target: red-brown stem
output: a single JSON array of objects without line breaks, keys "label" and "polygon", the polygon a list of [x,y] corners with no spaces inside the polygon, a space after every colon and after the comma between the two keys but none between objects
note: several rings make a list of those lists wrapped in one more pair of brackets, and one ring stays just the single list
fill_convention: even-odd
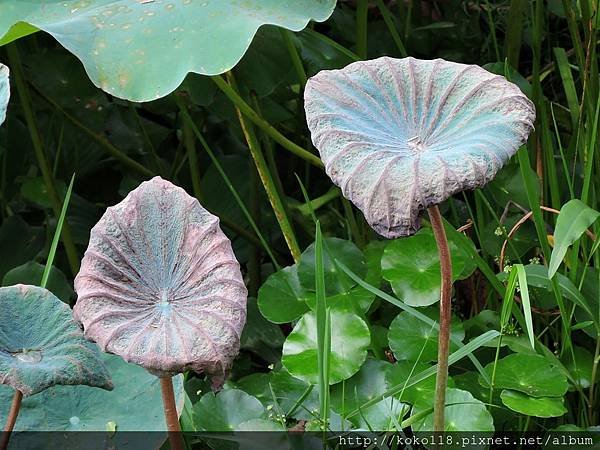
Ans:
[{"label": "red-brown stem", "polygon": [[452,269],[451,256],[441,214],[437,206],[428,207],[428,213],[438,249],[441,269],[440,312],[440,324],[438,344],[438,364],[434,408],[434,432],[443,432],[445,428],[445,399],[448,377],[448,365],[451,310],[452,276]]},{"label": "red-brown stem", "polygon": [[175,398],[173,388],[172,377],[161,377],[160,379],[163,404],[169,438],[171,446],[171,450],[184,450],[184,444],[177,412]]},{"label": "red-brown stem", "polygon": [[14,395],[2,437],[0,444],[0,450],[5,450],[8,445],[11,433],[12,432],[18,416],[23,395],[21,391],[16,390]]}]

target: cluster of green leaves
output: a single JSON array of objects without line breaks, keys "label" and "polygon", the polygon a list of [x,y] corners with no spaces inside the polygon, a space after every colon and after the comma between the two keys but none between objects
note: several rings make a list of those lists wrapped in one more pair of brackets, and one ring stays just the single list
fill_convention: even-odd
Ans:
[{"label": "cluster of green leaves", "polygon": [[[457,196],[442,205],[451,244],[455,279],[451,366],[446,415],[450,430],[539,430],[570,426],[582,429],[599,425],[600,268],[598,211],[599,158],[597,134],[599,113],[597,48],[598,12],[594,1],[564,1],[402,2],[339,2],[331,18],[295,34],[269,25],[260,28],[244,57],[226,77],[187,76],[175,93],[153,102],[135,103],[113,98],[92,85],[78,60],[44,34],[36,33],[0,49],[0,58],[10,64],[16,82],[6,124],[0,129],[0,276],[5,284],[37,281],[48,255],[67,180],[76,172],[78,180],[47,287],[68,304],[74,300],[71,282],[91,228],[107,205],[114,204],[141,181],[157,174],[189,189],[221,222],[244,269],[249,288],[248,320],[232,376],[222,393],[214,395],[201,377],[188,376],[182,426],[187,430],[278,429],[301,426],[307,429],[431,429],[437,336],[435,304],[439,283],[439,265],[431,231],[426,227],[411,238],[387,242],[379,240],[322,171],[303,119],[302,90],[307,78],[322,69],[339,68],[357,59],[383,55],[446,59],[479,64],[512,80],[534,101],[538,115],[535,135],[486,188]],[[152,85],[120,84],[116,73],[115,93],[153,92]],[[315,218],[326,236],[315,242]],[[14,38],[36,30],[13,28]]]}]

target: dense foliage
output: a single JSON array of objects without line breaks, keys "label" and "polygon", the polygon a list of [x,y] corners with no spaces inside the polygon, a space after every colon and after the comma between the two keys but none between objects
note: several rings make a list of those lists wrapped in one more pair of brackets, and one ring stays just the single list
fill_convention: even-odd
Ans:
[{"label": "dense foliage", "polygon": [[[317,72],[380,56],[434,58],[479,65],[514,82],[534,103],[537,113],[535,132],[492,182],[480,189],[460,193],[441,204],[452,255],[454,284],[449,387],[446,398],[447,429],[478,431],[513,430],[586,429],[600,424],[600,255],[598,248],[600,188],[598,40],[599,8],[595,0],[384,1],[339,1],[330,18],[296,33],[269,23],[298,30],[310,19],[325,20],[333,4],[304,0],[305,7],[275,21],[267,18],[248,24],[249,33],[263,22],[243,58],[235,65],[244,48],[222,49],[228,33],[208,36],[219,43],[196,49],[191,31],[184,23],[152,23],[179,28],[186,50],[198,58],[177,66],[179,52],[171,53],[168,34],[155,47],[135,33],[137,44],[153,57],[147,69],[122,76],[110,72],[104,85],[100,72],[117,60],[124,67],[138,63],[114,41],[104,45],[102,58],[95,58],[92,47],[72,48],[86,66],[48,34],[29,28],[12,27],[12,38],[34,32],[0,47],[0,60],[11,68],[12,94],[5,123],[0,128],[0,278],[3,286],[40,283],[70,179],[76,176],[60,241],[46,287],[65,303],[75,305],[73,282],[93,227],[108,207],[117,203],[142,182],[158,175],[184,188],[215,216],[232,243],[249,292],[247,322],[241,338],[241,350],[222,392],[213,395],[204,376],[187,373],[181,421],[184,430],[273,430],[296,427],[300,429],[431,430],[435,375],[440,267],[435,240],[427,222],[414,236],[386,241],[371,230],[360,211],[345,199],[324,172],[304,118],[304,85]],[[135,390],[150,390],[156,381],[148,378],[147,384],[115,385],[115,395],[145,399],[138,405],[142,412],[149,400]],[[232,52],[220,68],[194,69],[219,51]],[[110,393],[81,387],[81,395],[100,405]],[[20,429],[38,425],[25,400]],[[31,23],[61,38],[49,17]],[[169,90],[189,69],[214,75],[236,65],[229,71],[212,77],[191,72],[172,94]],[[317,329],[330,324],[330,349],[322,356],[326,345]],[[5,419],[11,398],[1,389],[0,418]],[[93,417],[88,429],[106,429],[104,421]],[[101,88],[121,97],[136,100],[167,96],[139,104],[110,95]],[[56,429],[73,429],[74,423],[57,419]],[[127,379],[127,368],[120,368],[120,379]],[[331,368],[324,380],[323,362]],[[121,364],[108,359],[109,368]],[[278,3],[265,1],[267,9]]]}]

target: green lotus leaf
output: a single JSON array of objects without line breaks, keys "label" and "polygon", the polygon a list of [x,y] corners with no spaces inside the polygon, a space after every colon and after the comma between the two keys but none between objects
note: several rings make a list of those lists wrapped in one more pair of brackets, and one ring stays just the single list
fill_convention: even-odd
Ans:
[{"label": "green lotus leaf", "polygon": [[[497,361],[494,378],[494,388],[508,389],[518,391],[533,397],[559,397],[565,394],[568,388],[567,378],[559,368],[551,363],[544,356],[520,353],[516,353],[507,356]],[[494,361],[486,366],[485,369],[491,380],[494,369]],[[480,375],[479,382],[485,387],[489,387]]]},{"label": "green lotus leaf", "polygon": [[[386,373],[385,381],[387,390],[399,386],[405,386],[406,382],[412,377],[429,368],[430,365],[422,362],[406,361],[398,361]],[[423,398],[433,398],[435,390],[435,377],[429,377],[409,387],[405,387],[402,391],[397,394],[397,398],[406,403],[413,404]],[[448,378],[448,387],[454,388],[454,382],[452,378]]]},{"label": "green lotus leaf", "polygon": [[[370,333],[367,324],[356,314],[331,309],[331,344],[330,367],[330,385],[349,378],[359,370],[365,360],[370,342]],[[314,385],[318,382],[316,315],[309,311],[298,322],[284,344],[282,362],[286,369],[295,377]]]},{"label": "green lotus leaf", "polygon": [[[431,229],[420,229],[416,235],[392,241],[386,246],[381,260],[382,274],[384,278],[390,282],[394,293],[406,303],[412,306],[427,306],[439,301],[441,279],[439,258],[437,246]],[[452,261],[453,277],[454,281],[459,278],[466,264],[466,256],[454,243],[450,242]]]},{"label": "green lotus leaf", "polygon": [[[159,380],[140,367],[126,362],[120,357],[105,353],[101,356],[110,373],[114,384],[114,390],[110,391],[84,386],[58,386],[52,387],[37,395],[24,399],[14,431],[84,431],[97,433],[38,433],[15,434],[11,439],[11,445],[21,443],[20,436],[25,440],[20,448],[82,448],[91,449],[122,448],[158,448],[167,439],[167,429],[162,405]],[[0,386],[0,421],[5,422],[12,395],[12,389]],[[183,374],[173,377],[174,390],[177,408],[180,415],[183,408],[184,399]],[[73,439],[82,438],[78,446],[65,444],[66,435]],[[53,445],[47,443],[48,439],[56,439]],[[144,431],[153,433],[130,433],[133,431]],[[105,433],[111,429],[116,430],[115,434]]]},{"label": "green lotus leaf", "polygon": [[503,404],[512,410],[525,415],[544,418],[563,416],[567,411],[564,404],[564,399],[561,397],[532,397],[520,392],[512,390],[503,390],[500,395]]},{"label": "green lotus leaf", "polygon": [[26,284],[0,288],[0,383],[9,385],[27,396],[35,394],[55,385],[85,385],[112,389],[112,384],[107,369],[100,359],[100,353],[95,345],[85,340],[79,327],[73,319],[70,308],[46,289]]},{"label": "green lotus leaf", "polygon": [[[407,312],[400,312],[390,325],[388,336],[390,348],[394,353],[397,360],[403,360],[427,362],[437,360],[438,330],[422,321],[416,319]],[[451,323],[451,334],[454,339],[464,340],[464,331],[461,322],[453,315]],[[421,311],[435,321],[439,321],[439,312],[434,308],[428,308]],[[450,342],[450,348],[451,352],[458,348],[455,343]]]},{"label": "green lotus leaf", "polygon": [[82,61],[89,76],[96,85],[113,95],[135,101],[146,101],[167,95],[178,87],[188,72],[210,75],[220,74],[234,67],[248,48],[258,28],[268,23],[297,31],[303,29],[311,19],[323,22],[330,16],[335,6],[335,0],[192,0],[147,0],[143,1],[109,0],[43,0],[35,2],[0,2],[0,39],[16,22],[24,22],[49,33]]},{"label": "green lotus leaf", "polygon": [[[494,432],[494,427],[493,420],[484,403],[476,399],[472,394],[467,391],[449,388],[446,393],[445,422],[445,431]],[[413,431],[426,432],[433,431],[433,413],[428,415],[423,419],[416,422],[413,426]],[[433,397],[423,398],[414,405],[412,414],[414,415],[433,407]]]},{"label": "green lotus leaf", "polygon": [[0,125],[4,122],[6,115],[6,111],[9,99],[10,94],[9,77],[9,68],[0,63]]}]

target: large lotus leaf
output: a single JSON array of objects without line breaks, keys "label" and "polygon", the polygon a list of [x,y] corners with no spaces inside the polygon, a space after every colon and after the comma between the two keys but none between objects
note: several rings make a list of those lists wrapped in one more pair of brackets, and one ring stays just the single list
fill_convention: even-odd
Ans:
[{"label": "large lotus leaf", "polygon": [[411,58],[397,59],[383,57],[375,60],[353,63],[340,70],[322,71],[308,81],[305,93],[306,114],[314,145],[319,151],[327,173],[342,190],[343,194],[362,210],[369,224],[380,234],[389,238],[413,234],[420,226],[419,216],[424,209],[441,202],[457,192],[482,186],[488,182],[525,141],[533,126],[535,114],[533,105],[516,85],[477,66],[454,63],[439,59],[428,61]]},{"label": "large lotus leaf", "polygon": [[[160,382],[157,378],[138,366],[127,363],[120,357],[108,354],[102,354],[102,358],[108,369],[114,383],[114,390],[109,391],[83,386],[57,386],[50,388],[39,394],[23,400],[18,419],[15,426],[15,431],[83,431],[96,433],[28,433],[15,435],[11,440],[11,445],[22,443],[22,447],[15,445],[15,448],[83,448],[89,449],[124,448],[158,448],[167,437],[166,433],[156,433],[167,430],[161,398]],[[4,423],[10,405],[12,389],[0,387],[0,421]],[[184,400],[183,375],[177,375],[173,380],[175,397],[178,413],[182,412]],[[55,438],[59,441],[51,445],[47,440]],[[130,433],[133,431],[145,431],[154,433]],[[106,432],[116,429],[116,434]],[[79,446],[73,445],[80,438]]]},{"label": "large lotus leaf", "polygon": [[6,115],[7,104],[8,104],[10,94],[9,77],[9,69],[4,65],[0,63],[0,125],[4,122]]},{"label": "large lotus leaf", "polygon": [[304,28],[311,19],[322,21],[330,16],[335,6],[335,0],[192,0],[146,0],[142,1],[108,0],[41,0],[34,2],[14,1],[0,3],[0,39],[17,21],[25,22],[49,33],[82,61],[89,76],[96,85],[113,95],[135,101],[146,101],[167,95],[178,87],[188,72],[212,75],[222,73],[232,68],[244,54],[258,28],[267,23],[298,31]]},{"label": "large lotus leaf", "polygon": [[54,385],[77,385],[82,384],[110,389],[112,385],[109,373],[100,358],[100,354],[96,346],[85,340],[79,326],[73,319],[70,308],[47,290],[39,287],[26,285],[17,285],[0,288],[0,383],[9,385],[27,396],[35,394]]},{"label": "large lotus leaf", "polygon": [[74,310],[75,318],[83,324],[86,337],[96,342],[106,351],[120,355],[126,360],[140,365],[160,376],[190,369],[209,374],[215,386],[221,385],[239,350],[241,332],[245,322],[247,291],[229,241],[220,229],[218,220],[182,189],[156,176],[130,193],[121,203],[109,208],[91,232],[90,242],[75,282],[78,299]]}]

